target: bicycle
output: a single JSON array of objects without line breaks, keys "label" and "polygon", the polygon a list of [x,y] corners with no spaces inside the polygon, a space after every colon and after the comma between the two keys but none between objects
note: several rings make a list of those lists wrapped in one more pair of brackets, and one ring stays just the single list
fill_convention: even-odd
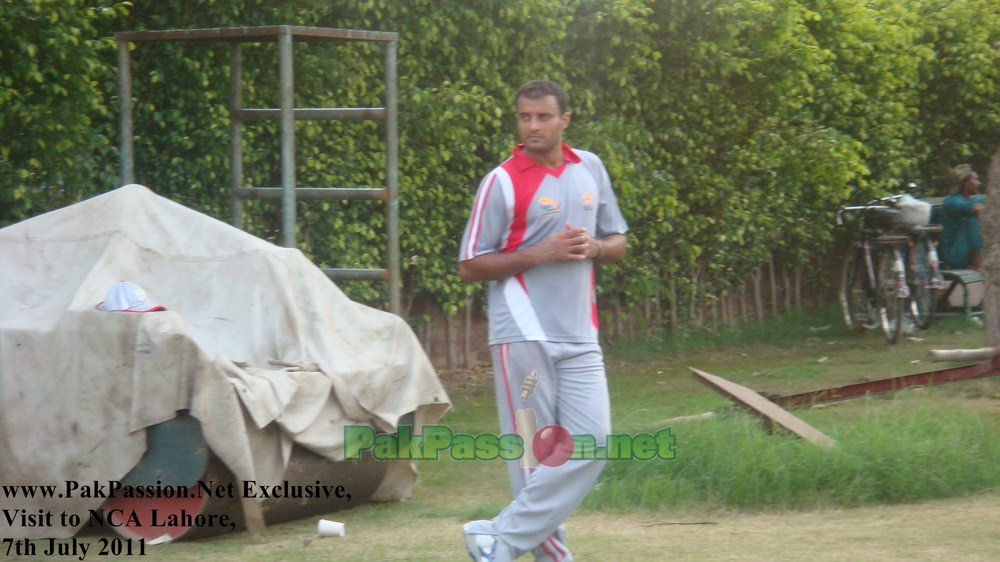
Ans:
[{"label": "bicycle", "polygon": [[938,233],[943,229],[940,225],[908,226],[913,243],[907,264],[907,279],[911,294],[908,310],[917,328],[924,330],[930,328],[940,291],[944,289],[943,277],[940,271],[940,264],[935,243],[931,235]]},{"label": "bicycle", "polygon": [[843,214],[848,211],[861,211],[860,228],[861,236],[852,253],[847,256],[842,267],[839,297],[845,322],[849,328],[860,326],[870,330],[880,326],[887,343],[895,344],[903,330],[905,312],[910,294],[910,288],[906,276],[906,250],[910,243],[910,236],[901,232],[900,211],[893,204],[902,196],[896,195],[875,200],[863,206],[850,206],[840,209],[837,214],[837,225],[843,225]]},{"label": "bicycle", "polygon": [[[941,225],[929,224],[931,217],[931,207],[929,203],[917,200],[908,195],[898,195],[893,204],[901,210],[902,226],[911,238],[911,246],[907,256],[907,279],[911,294],[908,309],[916,327],[924,331],[930,326],[940,293],[944,289],[943,276],[941,272],[934,234],[940,233],[942,229]],[[917,190],[917,183],[907,183],[909,194]]]}]

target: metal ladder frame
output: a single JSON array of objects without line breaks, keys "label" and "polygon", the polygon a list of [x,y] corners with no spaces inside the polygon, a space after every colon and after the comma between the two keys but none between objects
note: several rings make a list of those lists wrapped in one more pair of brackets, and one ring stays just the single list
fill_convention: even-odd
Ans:
[{"label": "metal ladder frame", "polygon": [[[123,185],[135,182],[132,86],[129,42],[179,41],[184,42],[227,42],[230,46],[230,156],[232,204],[232,225],[243,229],[243,199],[279,200],[282,206],[281,246],[296,248],[297,200],[383,200],[386,204],[387,240],[387,265],[385,269],[323,268],[324,273],[334,280],[386,280],[389,284],[389,311],[397,315],[401,313],[401,279],[399,238],[398,163],[399,155],[397,69],[398,33],[389,32],[279,25],[255,27],[121,32],[115,34],[118,50],[120,113],[120,145]],[[296,180],[294,120],[383,120],[386,124],[386,184],[384,188],[344,187],[297,187]],[[295,108],[294,100],[293,43],[297,41],[330,42],[374,41],[384,44],[385,106],[373,108]],[[279,46],[280,107],[276,109],[248,109],[242,107],[242,42],[277,42]],[[281,187],[244,187],[242,123],[276,119],[280,124]]]}]

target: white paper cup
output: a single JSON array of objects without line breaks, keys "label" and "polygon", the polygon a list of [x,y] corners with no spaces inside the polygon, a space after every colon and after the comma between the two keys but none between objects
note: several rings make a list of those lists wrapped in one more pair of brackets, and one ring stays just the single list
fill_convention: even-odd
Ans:
[{"label": "white paper cup", "polygon": [[344,523],[324,519],[320,519],[317,527],[317,531],[320,536],[345,536],[345,527]]}]

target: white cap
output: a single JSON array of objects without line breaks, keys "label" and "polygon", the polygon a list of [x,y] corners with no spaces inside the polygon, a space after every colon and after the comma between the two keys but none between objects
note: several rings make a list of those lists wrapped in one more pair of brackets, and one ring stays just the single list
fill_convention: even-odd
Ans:
[{"label": "white cap", "polygon": [[167,310],[162,306],[153,304],[149,301],[145,291],[137,284],[125,281],[120,281],[111,287],[107,293],[105,300],[97,304],[97,309],[103,311],[142,312],[149,312]]}]

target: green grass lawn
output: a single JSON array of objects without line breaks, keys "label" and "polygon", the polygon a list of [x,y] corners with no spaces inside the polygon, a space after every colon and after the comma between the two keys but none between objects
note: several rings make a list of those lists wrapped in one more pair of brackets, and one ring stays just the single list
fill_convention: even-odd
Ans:
[{"label": "green grass lawn", "polygon": [[[948,367],[927,360],[929,349],[982,347],[983,329],[975,320],[951,317],[890,347],[876,332],[861,336],[835,325],[836,314],[817,317],[796,316],[722,334],[686,334],[673,341],[666,335],[608,346],[607,361],[615,433],[652,433],[669,426],[677,439],[675,460],[611,461],[583,508],[596,510],[669,509],[805,509],[830,506],[846,507],[884,502],[912,501],[958,495],[999,486],[1000,478],[1000,377],[915,389],[814,407],[793,409],[794,414],[839,442],[829,451],[781,432],[768,434],[760,421],[692,378],[689,365],[765,393],[788,394]],[[497,430],[489,373],[479,373],[478,385],[467,380],[462,393],[454,395],[455,409],[442,420],[457,432],[481,433]],[[445,462],[425,466],[424,489],[495,481],[492,487],[506,489],[504,472],[486,463]],[[697,421],[673,421],[698,414],[712,414]],[[491,503],[506,501],[491,493]]]},{"label": "green grass lawn", "polygon": [[658,359],[651,341],[630,350],[627,345],[613,347],[609,356],[611,388],[616,431],[654,431],[677,417],[710,412],[712,417],[698,421],[682,421],[671,427],[677,439],[676,460],[655,462],[611,462],[584,506],[590,509],[676,508],[801,509],[939,498],[995,488],[1000,479],[1000,377],[903,391],[821,406],[793,409],[794,414],[839,442],[832,451],[819,448],[785,433],[767,434],[761,422],[694,380],[687,367],[693,366],[764,393],[788,394],[943,368],[948,365],[927,362],[928,349],[983,346],[983,331],[977,322],[964,318],[950,318],[891,347],[873,332],[864,337],[801,317],[789,319],[785,326],[762,325],[741,334],[738,330],[716,340],[705,337]]},{"label": "green grass lawn", "polygon": [[[909,390],[818,407],[793,409],[793,413],[838,442],[830,451],[781,432],[769,434],[757,418],[733,407],[731,402],[694,380],[689,365],[765,393],[784,394],[944,368],[927,360],[928,349],[983,347],[982,325],[964,318],[950,318],[891,347],[876,333],[860,335],[837,326],[834,314],[785,318],[740,330],[662,335],[606,347],[614,429],[616,433],[654,432],[669,426],[676,437],[675,460],[611,461],[578,513],[585,521],[633,517],[685,514],[760,513],[887,505],[966,495],[1000,486],[1000,377]],[[457,461],[446,456],[436,461],[415,461],[422,477],[410,500],[391,504],[370,503],[327,516],[347,523],[348,536],[341,539],[316,539],[314,517],[273,526],[265,538],[239,533],[195,541],[181,541],[151,550],[144,560],[462,560],[458,532],[465,521],[491,517],[511,499],[503,462]],[[496,432],[497,420],[489,369],[442,375],[455,407],[440,421],[457,433]],[[674,418],[709,413],[698,421],[678,421]],[[602,549],[584,542],[582,548]]]}]

